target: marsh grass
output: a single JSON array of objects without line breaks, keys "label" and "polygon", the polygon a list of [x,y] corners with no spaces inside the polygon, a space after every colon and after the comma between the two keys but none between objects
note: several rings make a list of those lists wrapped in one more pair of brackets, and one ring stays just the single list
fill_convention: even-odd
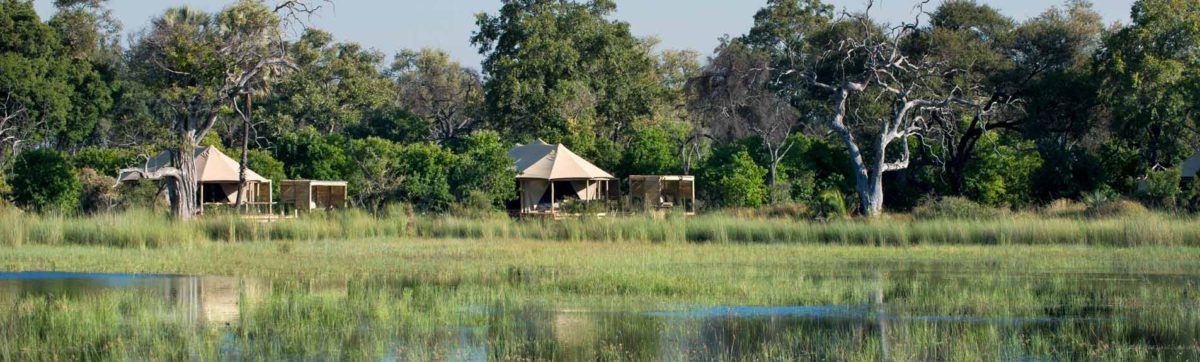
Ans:
[{"label": "marsh grass", "polygon": [[101,245],[142,248],[217,242],[292,241],[378,238],[411,238],[625,242],[679,243],[790,243],[895,246],[934,244],[1023,245],[1056,244],[1120,246],[1200,246],[1200,219],[1145,213],[1105,218],[1057,217],[1046,214],[1017,214],[983,218],[915,219],[895,216],[879,220],[840,219],[822,222],[780,218],[769,218],[711,214],[694,217],[669,216],[665,218],[640,217],[582,218],[556,221],[538,220],[517,220],[501,217],[467,218],[444,215],[416,215],[400,212],[378,216],[355,210],[334,213],[316,213],[297,218],[267,223],[243,219],[234,215],[212,216],[189,222],[177,221],[161,213],[138,211],[82,217],[43,216],[13,212],[0,212],[0,245],[44,244]]}]

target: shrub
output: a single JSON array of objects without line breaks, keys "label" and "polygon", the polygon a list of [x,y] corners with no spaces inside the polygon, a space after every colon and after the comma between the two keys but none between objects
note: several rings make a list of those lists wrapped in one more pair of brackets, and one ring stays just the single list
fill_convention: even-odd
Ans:
[{"label": "shrub", "polygon": [[762,205],[767,197],[767,188],[764,181],[767,170],[755,163],[747,151],[743,149],[731,147],[715,151],[708,161],[706,166],[702,173],[697,177],[703,184],[701,188],[708,197],[708,201],[720,207],[756,207]]},{"label": "shrub", "polygon": [[47,149],[39,149],[24,152],[17,156],[9,175],[9,183],[12,189],[11,196],[13,202],[18,206],[40,212],[56,211],[61,212],[72,212],[78,204],[80,185],[77,171],[60,152]]},{"label": "shrub", "polygon": [[116,177],[120,169],[134,165],[139,163],[138,157],[131,151],[127,149],[107,148],[85,148],[76,152],[72,160],[75,167],[81,170],[87,168],[93,169],[97,173],[104,176]]},{"label": "shrub", "polygon": [[486,209],[491,209],[503,202],[517,197],[513,181],[516,175],[515,171],[512,167],[512,160],[507,157],[508,146],[502,142],[499,134],[493,131],[482,131],[471,134],[463,139],[461,150],[451,171],[450,180],[454,194],[460,202],[467,202],[477,193],[489,194],[493,204]]},{"label": "shrub", "polygon": [[117,203],[119,196],[116,188],[117,182],[114,178],[97,173],[93,168],[83,168],[80,172],[80,179],[81,189],[79,210],[85,213],[95,213],[109,210]]},{"label": "shrub", "polygon": [[984,206],[965,198],[956,197],[930,198],[925,200],[913,210],[913,216],[919,219],[971,219],[980,220],[993,218],[1003,216],[1004,210],[1000,209]]},{"label": "shrub", "polygon": [[1087,205],[1083,203],[1068,199],[1057,199],[1042,207],[1038,211],[1040,214],[1053,217],[1075,217],[1082,216],[1087,209]]},{"label": "shrub", "polygon": [[848,215],[844,196],[836,189],[828,189],[817,194],[814,205],[814,209],[816,216],[827,219],[841,217]]},{"label": "shrub", "polygon": [[1113,218],[1135,216],[1142,216],[1149,214],[1149,210],[1141,204],[1135,201],[1134,200],[1112,200],[1092,205],[1088,207],[1087,212],[1088,216],[1096,218]]},{"label": "shrub", "polygon": [[1179,168],[1159,171],[1151,171],[1140,184],[1137,194],[1138,198],[1153,207],[1164,208],[1170,209],[1175,207],[1177,203],[1177,199],[1181,192],[1180,186],[1181,174]]},{"label": "shrub", "polygon": [[140,209],[159,210],[163,209],[168,206],[166,199],[160,196],[159,190],[160,186],[157,181],[147,180],[137,180],[139,181],[121,183],[116,189],[118,196],[116,207],[122,210]]}]

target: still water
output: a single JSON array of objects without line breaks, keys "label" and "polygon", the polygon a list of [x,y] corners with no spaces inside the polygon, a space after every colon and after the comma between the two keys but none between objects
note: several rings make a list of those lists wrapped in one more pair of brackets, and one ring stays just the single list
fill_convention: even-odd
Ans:
[{"label": "still water", "polygon": [[1128,275],[978,276],[941,273],[849,273],[822,277],[839,279],[848,290],[868,290],[856,303],[772,306],[594,303],[546,303],[534,298],[506,298],[494,291],[443,286],[427,286],[403,280],[279,280],[202,276],[21,272],[0,274],[1,360],[45,359],[336,360],[672,360],[1124,360],[1135,359],[1200,360],[1200,316],[1196,275]]}]

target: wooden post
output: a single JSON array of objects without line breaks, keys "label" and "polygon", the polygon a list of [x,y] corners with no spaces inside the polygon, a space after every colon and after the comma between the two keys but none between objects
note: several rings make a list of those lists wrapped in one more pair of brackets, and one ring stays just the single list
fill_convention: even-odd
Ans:
[{"label": "wooden post", "polygon": [[696,187],[694,179],[691,183],[691,200],[692,208],[691,212],[694,213],[696,212],[696,204],[695,206],[696,201],[695,192]]},{"label": "wooden post", "polygon": [[554,201],[555,197],[555,188],[554,183],[551,179],[550,182],[550,186],[551,196],[550,200],[551,206],[550,210],[552,215],[555,214],[556,210],[556,206]]},{"label": "wooden post", "polygon": [[198,198],[200,214],[203,215],[204,213],[204,185],[202,182],[198,182],[199,186],[199,193]]}]

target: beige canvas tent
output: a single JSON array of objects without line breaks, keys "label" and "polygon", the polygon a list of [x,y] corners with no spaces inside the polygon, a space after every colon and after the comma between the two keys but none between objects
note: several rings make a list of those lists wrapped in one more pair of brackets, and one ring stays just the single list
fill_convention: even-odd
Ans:
[{"label": "beige canvas tent", "polygon": [[562,200],[573,199],[583,201],[606,200],[610,191],[609,184],[615,177],[574,153],[561,144],[549,144],[539,140],[530,144],[514,147],[507,154],[514,161],[519,187],[521,213],[556,213]]},{"label": "beige canvas tent", "polygon": [[[231,205],[236,203],[240,169],[240,164],[213,146],[195,148],[194,153],[197,177],[201,211],[204,204],[222,204]],[[247,184],[243,196],[243,203],[271,206],[272,194],[272,181],[247,168],[246,177]],[[131,169],[122,170],[118,178],[120,182],[130,182],[142,179],[144,173],[153,174],[158,170],[168,167],[173,167],[169,151],[165,151],[148,160],[141,166]]]}]

